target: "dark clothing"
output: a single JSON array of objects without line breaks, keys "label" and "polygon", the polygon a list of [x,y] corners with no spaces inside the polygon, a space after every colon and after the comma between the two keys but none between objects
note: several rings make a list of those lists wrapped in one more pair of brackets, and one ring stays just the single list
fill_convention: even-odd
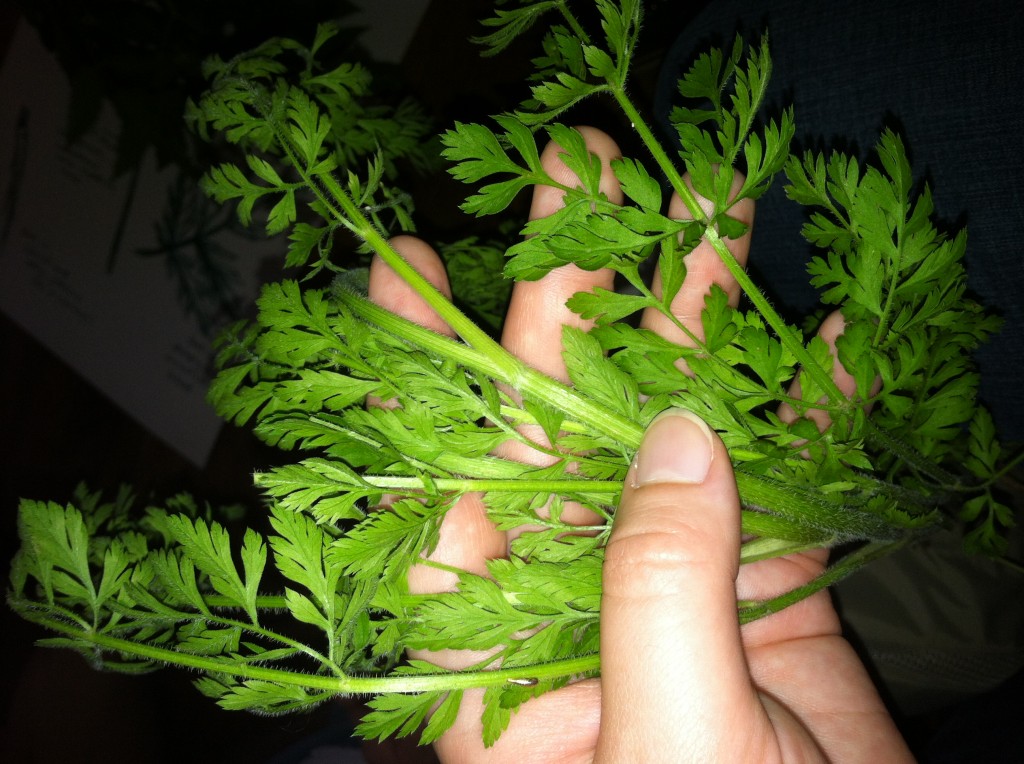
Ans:
[{"label": "dark clothing", "polygon": [[[980,398],[991,410],[1003,440],[1024,440],[1024,387],[1019,382],[1024,354],[1024,259],[1020,244],[1024,231],[1024,196],[1020,185],[1024,171],[1024,11],[1016,0],[966,3],[955,0],[833,2],[726,0],[709,3],[686,28],[668,54],[658,91],[657,113],[666,132],[668,111],[676,96],[675,81],[696,55],[712,45],[729,47],[737,30],[754,41],[767,29],[775,68],[766,104],[769,112],[794,105],[797,145],[803,148],[838,148],[868,158],[884,126],[901,134],[917,178],[930,183],[941,228],[969,228],[967,263],[970,288],[981,302],[1004,318],[1003,330],[976,354],[982,374]],[[817,296],[803,268],[811,248],[799,235],[804,211],[785,198],[778,180],[758,205],[751,252],[751,268],[777,304],[799,316],[817,306]]]}]

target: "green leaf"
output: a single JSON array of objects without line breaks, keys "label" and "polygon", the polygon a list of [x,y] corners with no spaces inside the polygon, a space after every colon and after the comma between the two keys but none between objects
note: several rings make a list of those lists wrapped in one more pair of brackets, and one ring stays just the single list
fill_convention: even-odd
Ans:
[{"label": "green leaf", "polygon": [[968,447],[970,456],[964,464],[975,476],[984,480],[991,478],[997,471],[1000,459],[1001,449],[996,437],[996,432],[993,420],[987,409],[979,407],[970,423]]},{"label": "green leaf", "polygon": [[[613,82],[619,87],[624,86],[639,32],[641,13],[641,3],[637,0],[621,0],[617,3],[606,0],[598,0],[598,8],[602,17],[601,23],[610,56],[596,57],[596,62],[589,60],[595,56],[588,57],[588,61],[595,70],[595,74]],[[614,58],[614,70],[610,65]]]},{"label": "green leaf", "polygon": [[229,710],[248,710],[274,714],[308,708],[323,702],[332,696],[327,693],[313,694],[300,686],[284,684],[261,680],[247,680],[243,682],[222,683],[212,678],[204,678],[195,683],[203,694],[216,698],[218,705]]},{"label": "green leaf", "polygon": [[244,576],[240,576],[235,564],[227,531],[218,523],[207,523],[201,519],[191,519],[179,515],[169,518],[168,523],[177,543],[181,545],[187,558],[198,569],[208,575],[212,586],[217,592],[245,611],[253,623],[258,623],[256,595],[266,561],[266,548],[260,536],[250,528],[246,531],[241,552]]},{"label": "green leaf", "polygon": [[708,294],[705,298],[705,306],[702,311],[701,316],[705,339],[705,344],[709,351],[714,352],[729,345],[735,336],[739,328],[736,321],[736,312],[728,303],[728,294],[717,284],[712,286]]},{"label": "green leaf", "polygon": [[[380,741],[390,737],[407,737],[420,729],[433,706],[448,694],[444,692],[426,692],[415,694],[402,694],[380,695],[367,702],[371,711],[365,715],[356,730],[356,734],[368,740],[376,739]],[[440,725],[435,725],[435,733]]]},{"label": "green leaf", "polygon": [[553,444],[558,441],[560,430],[566,413],[554,407],[538,402],[524,400],[523,405],[526,411],[530,413],[541,428],[549,444]]},{"label": "green leaf", "polygon": [[80,512],[72,506],[62,507],[56,503],[23,500],[19,507],[19,532],[24,548],[30,556],[26,561],[32,560],[26,569],[43,585],[47,599],[51,604],[56,597],[69,597],[92,609],[99,604],[89,565],[89,536]]},{"label": "green leaf", "polygon": [[510,643],[517,633],[534,629],[541,625],[544,619],[543,615],[530,613],[516,607],[512,598],[508,597],[497,584],[483,577],[466,574],[460,578],[458,591],[423,596],[416,608],[416,622],[406,644],[413,649],[453,649],[486,650]]},{"label": "green leaf", "polygon": [[101,605],[114,596],[128,583],[133,572],[133,564],[138,559],[136,555],[132,555],[120,539],[113,539],[103,554],[102,572],[96,593],[96,605]]},{"label": "green leaf", "polygon": [[341,462],[315,458],[310,458],[297,463],[274,468],[266,473],[260,473],[254,476],[254,483],[278,502],[283,509],[293,512],[310,512],[321,521],[332,522],[342,519],[359,519],[364,515],[357,503],[369,496],[379,495],[381,491],[368,484],[353,470]]},{"label": "green leaf", "polygon": [[424,729],[419,741],[420,745],[429,745],[436,740],[454,724],[458,713],[463,695],[462,691],[452,691],[447,694],[442,702],[432,713]]},{"label": "green leaf", "polygon": [[494,56],[503,50],[517,38],[533,26],[540,17],[552,10],[559,9],[564,4],[558,0],[543,0],[539,2],[532,2],[523,7],[506,10],[496,9],[493,17],[484,19],[479,23],[496,30],[485,35],[471,38],[472,42],[485,46],[483,56]]},{"label": "green leaf", "polygon": [[451,502],[425,504],[415,500],[400,500],[369,515],[333,545],[332,559],[350,575],[357,579],[381,579],[391,581],[403,577],[422,553],[432,551],[437,541],[441,521]]},{"label": "green leaf", "polygon": [[496,9],[493,17],[480,19],[480,24],[496,30],[485,35],[470,38],[470,42],[485,46],[480,55],[489,56],[496,55],[507,48],[514,40],[536,24],[538,19],[547,12],[561,7],[562,3],[557,0],[545,0],[541,2],[532,2],[524,7],[507,10]]},{"label": "green leaf", "polygon": [[588,65],[590,73],[595,77],[603,79],[614,79],[617,73],[617,67],[611,56],[603,50],[595,46],[584,46],[584,58]]},{"label": "green leaf", "polygon": [[329,549],[334,540],[324,529],[302,514],[285,510],[275,504],[271,509],[271,524],[278,535],[269,536],[269,542],[274,554],[274,565],[287,579],[304,587],[312,596],[312,600],[291,589],[286,589],[286,601],[291,612],[301,621],[319,626],[332,635],[336,616],[336,595],[342,571]]},{"label": "green leaf", "polygon": [[481,719],[483,726],[483,737],[485,746],[492,746],[507,728],[511,720],[512,714],[512,709],[502,702],[505,687],[488,687],[484,694],[484,711]]},{"label": "green leaf", "polygon": [[180,642],[180,648],[187,652],[202,655],[218,655],[235,653],[239,650],[241,631],[237,626],[228,628],[203,628],[193,633],[185,632],[188,636]]},{"label": "green leaf", "polygon": [[200,588],[196,573],[196,567],[191,558],[168,550],[161,550],[152,558],[156,573],[166,590],[165,595],[167,604],[174,606],[187,606],[200,613],[209,614],[210,612]]},{"label": "green leaf", "polygon": [[577,292],[566,303],[571,310],[585,319],[594,319],[600,326],[619,321],[647,307],[655,305],[655,301],[644,295],[621,294],[596,286],[591,292]]},{"label": "green leaf", "polygon": [[704,100],[710,101],[715,108],[720,108],[720,98],[723,87],[732,77],[743,51],[743,41],[738,35],[734,41],[732,50],[729,56],[725,57],[720,49],[714,47],[706,53],[702,53],[678,82],[678,92],[685,98],[699,101]]},{"label": "green leaf", "polygon": [[268,214],[268,219],[266,230],[268,235],[274,235],[287,229],[296,219],[296,208],[294,191],[288,189],[274,205]]},{"label": "green leaf", "polygon": [[515,112],[515,116],[525,125],[535,126],[547,123],[561,115],[570,108],[586,98],[607,90],[608,86],[603,83],[589,83],[582,79],[565,72],[556,72],[552,79],[531,87],[531,96],[538,106],[536,112],[521,110]]},{"label": "green leaf", "polygon": [[[658,267],[661,280],[661,304],[667,313],[672,313],[672,304],[684,282],[687,271],[684,257],[690,249],[684,240],[684,247],[677,247],[676,240],[670,237],[662,240],[661,245],[661,250],[658,260]],[[685,229],[687,236],[693,231],[693,226]]]},{"label": "green leaf", "polygon": [[600,185],[602,170],[601,162],[595,153],[590,151],[581,132],[577,129],[560,124],[551,124],[545,128],[552,142],[559,146],[559,157],[563,163],[573,174],[584,191],[593,199],[601,196]]},{"label": "green leaf", "polygon": [[287,113],[290,137],[304,164],[304,168],[310,168],[316,165],[324,147],[324,143],[330,131],[330,122],[313,101],[304,92],[293,88],[289,93],[289,105]]},{"label": "green leaf", "polygon": [[662,207],[662,194],[660,184],[652,177],[641,163],[629,158],[620,158],[612,161],[611,166],[622,187],[623,193],[638,204],[641,208],[660,212]]},{"label": "green leaf", "polygon": [[479,215],[495,214],[505,209],[523,188],[535,183],[553,183],[543,171],[533,136],[521,121],[505,116],[496,118],[497,123],[504,128],[503,140],[517,151],[526,165],[521,165],[511,158],[497,136],[484,125],[456,123],[455,127],[442,136],[444,158],[454,163],[448,170],[454,177],[465,182],[478,182],[493,175],[513,175],[509,179],[490,183],[482,187],[476,195],[469,197],[462,207],[464,211]]},{"label": "green leaf", "polygon": [[635,380],[620,369],[605,356],[598,340],[585,332],[565,325],[562,334],[563,354],[568,374],[576,388],[605,406],[635,421],[639,416],[639,391]]},{"label": "green leaf", "polygon": [[614,363],[636,381],[643,395],[657,395],[665,393],[675,393],[687,387],[688,378],[678,367],[676,362],[685,357],[691,357],[696,351],[674,343],[649,330],[637,329],[622,323],[613,323],[597,327],[589,334],[597,339],[606,352],[619,351],[610,356]]}]

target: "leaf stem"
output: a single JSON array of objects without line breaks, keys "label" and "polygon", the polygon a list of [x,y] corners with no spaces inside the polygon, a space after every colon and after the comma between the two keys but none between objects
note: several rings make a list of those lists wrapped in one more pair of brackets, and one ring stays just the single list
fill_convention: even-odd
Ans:
[{"label": "leaf stem", "polygon": [[717,231],[710,225],[705,231],[704,235],[733,277],[739,284],[745,295],[776,334],[781,342],[800,364],[802,373],[807,373],[829,398],[829,404],[842,409],[844,400],[849,405],[849,400],[841,391],[830,373],[821,368],[806,349],[802,340],[786,324],[757,287],[729,249]]},{"label": "leaf stem", "polygon": [[[177,622],[192,622],[199,621],[234,628],[269,639],[307,656],[338,674],[341,673],[337,666],[325,656],[304,643],[252,623],[248,623],[212,614],[175,611]],[[230,607],[237,608],[237,604],[226,598],[206,595],[204,600],[208,607]],[[115,612],[144,621],[147,615],[131,608],[124,607],[117,603],[111,603],[111,607]],[[220,598],[224,604],[215,601]],[[144,644],[138,642],[132,644]]]},{"label": "leaf stem", "polygon": [[581,44],[589,44],[589,37],[579,22],[569,9],[566,0],[559,0],[558,4],[559,10],[572,30],[574,34],[581,42]]},{"label": "leaf stem", "polygon": [[287,686],[300,687],[343,695],[358,694],[410,693],[480,688],[505,684],[513,680],[557,678],[591,673],[599,669],[599,656],[592,654],[531,666],[473,672],[442,672],[420,675],[353,676],[342,674],[330,677],[223,660],[114,637],[90,631],[81,631],[62,620],[37,616],[30,619],[51,630],[106,650],[137,656],[156,663],[175,665],[215,674],[224,674],[241,679],[256,679]]},{"label": "leaf stem", "polygon": [[651,130],[623,89],[612,86],[611,91],[620,107],[629,119],[640,138],[694,219],[705,224],[704,236],[711,245],[744,292],[774,331],[782,343],[794,356],[822,390],[826,392],[832,405],[839,405],[846,399],[830,375],[818,366],[806,350],[802,341],[789,329],[736,260],[693,194]]},{"label": "leaf stem", "polygon": [[540,401],[573,415],[577,420],[587,422],[598,431],[631,449],[638,448],[643,431],[638,424],[581,395],[577,391],[521,362],[488,337],[488,341],[496,345],[502,355],[515,362],[495,363],[496,357],[475,347],[470,347],[411,322],[351,292],[339,292],[339,299],[361,318],[410,343],[461,364],[474,371],[508,385],[527,398]]},{"label": "leaf stem", "polygon": [[1024,461],[1024,447],[1019,452],[1002,467],[997,471],[987,480],[978,487],[988,488],[996,483],[1013,470]]},{"label": "leaf stem", "polygon": [[[505,480],[501,479],[435,478],[430,482],[442,493],[496,492],[511,493],[517,492],[570,494],[582,492],[616,494],[622,490],[622,481],[604,481],[581,478],[556,480],[545,479],[538,480],[527,477],[519,477],[514,479]],[[418,477],[406,477],[386,475],[364,475],[360,478],[375,487],[398,490],[421,490],[425,483]]]},{"label": "leaf stem", "polygon": [[[803,525],[828,531],[828,535],[848,538],[859,533],[865,533],[872,538],[889,538],[894,530],[883,518],[818,499],[812,491],[795,491],[792,486],[777,485],[775,481],[737,469],[736,478],[744,502],[795,520]],[[523,395],[573,414],[577,420],[587,422],[597,431],[618,442],[629,457],[638,448],[643,435],[642,426],[582,396],[575,390],[522,364],[518,375],[496,378],[520,391]],[[338,297],[360,317],[417,346],[451,359],[485,375],[497,375],[487,356],[456,341],[413,323],[350,292],[341,292]]]},{"label": "leaf stem", "polygon": [[710,220],[687,185],[646,122],[623,88],[609,82],[611,91],[616,101],[663,173],[694,219],[708,225]]},{"label": "leaf stem", "polygon": [[866,564],[892,553],[903,547],[911,539],[906,538],[896,541],[869,543],[844,557],[806,584],[789,591],[777,597],[757,602],[753,601],[741,601],[739,609],[741,623],[747,623],[780,611],[838,582]]}]

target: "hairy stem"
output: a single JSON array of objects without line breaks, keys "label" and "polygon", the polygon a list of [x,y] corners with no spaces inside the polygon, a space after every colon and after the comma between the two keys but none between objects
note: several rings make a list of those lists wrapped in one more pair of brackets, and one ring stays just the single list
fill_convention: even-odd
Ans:
[{"label": "hairy stem", "polygon": [[344,674],[325,676],[223,660],[119,638],[91,631],[81,631],[65,621],[47,617],[37,613],[23,613],[28,619],[53,631],[111,652],[119,652],[157,663],[175,665],[200,671],[230,676],[240,679],[254,679],[341,695],[428,692],[490,687],[516,681],[551,679],[595,672],[599,667],[599,656],[588,655],[531,666],[470,672],[444,672],[420,675],[352,676]]},{"label": "hairy stem", "polygon": [[752,601],[741,601],[739,611],[741,623],[747,623],[780,611],[838,582],[865,565],[890,554],[903,547],[910,540],[906,538],[896,541],[870,543],[844,557],[808,583],[771,599],[758,602]]}]

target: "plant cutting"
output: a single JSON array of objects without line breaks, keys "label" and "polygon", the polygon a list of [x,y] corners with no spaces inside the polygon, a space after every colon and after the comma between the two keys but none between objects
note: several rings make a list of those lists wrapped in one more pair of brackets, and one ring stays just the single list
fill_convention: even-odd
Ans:
[{"label": "plant cutting", "polygon": [[[272,530],[231,537],[214,511],[184,497],[138,512],[125,496],[111,502],[83,492],[71,506],[27,500],[20,507],[21,550],[13,562],[9,602],[20,614],[57,634],[43,643],[76,649],[99,667],[136,672],[175,664],[201,673],[196,686],[224,707],[281,714],[345,695],[372,695],[359,734],[374,738],[417,733],[428,744],[452,725],[466,689],[484,689],[483,740],[495,742],[521,703],[601,670],[598,643],[602,561],[625,476],[646,426],[670,406],[696,411],[729,447],[743,506],[741,564],[823,547],[836,548],[832,564],[810,583],[766,600],[736,602],[743,624],[775,613],[940,527],[961,527],[969,551],[999,554],[1011,515],[992,488],[1011,463],[1000,450],[991,417],[977,403],[971,352],[998,324],[967,296],[962,261],[967,237],[936,229],[928,189],[916,192],[902,140],[884,131],[871,161],[842,154],[790,153],[795,116],[758,117],[772,66],[767,38],[703,54],[679,82],[680,105],[670,114],[680,149],[659,141],[627,87],[642,17],[640,2],[597,0],[579,15],[565,2],[527,2],[496,12],[480,42],[494,55],[545,14],[552,14],[526,102],[486,124],[456,124],[440,137],[453,176],[476,187],[462,207],[468,216],[505,215],[520,192],[550,186],[565,197],[561,210],[521,226],[522,239],[505,250],[469,239],[444,249],[457,301],[449,299],[392,247],[391,236],[414,225],[410,199],[396,185],[401,137],[419,129],[418,115],[371,112],[357,105],[369,82],[358,64],[322,67],[317,56],[334,29],[323,25],[310,45],[279,39],[229,61],[210,59],[208,92],[188,109],[196,132],[235,144],[245,158],[212,168],[203,187],[247,223],[261,215],[269,234],[288,234],[286,265],[308,269],[308,279],[266,285],[255,322],[235,325],[222,336],[210,399],[222,416],[299,458],[257,475]],[[852,396],[833,379],[833,351],[821,336],[785,322],[725,244],[746,232],[733,210],[742,200],[758,198],[781,173],[791,200],[809,209],[805,238],[818,249],[807,270],[827,309],[841,311],[845,326],[834,353],[854,384]],[[614,271],[623,289],[578,292],[567,305],[594,328],[564,328],[562,341],[569,385],[528,366],[493,338],[510,281],[537,279],[563,265]],[[428,561],[446,513],[467,494],[481,494],[490,520],[501,530],[520,529],[507,558],[490,561],[486,576]],[[612,102],[632,125],[646,154],[611,162],[626,202],[614,204],[600,188],[601,168],[580,131],[567,124],[578,101],[599,96]],[[366,268],[344,266],[338,253],[347,244],[386,263],[453,331],[451,338],[418,325],[368,300]],[[708,292],[697,333],[670,310],[686,276],[685,256],[701,243],[712,248],[743,293],[737,308],[719,287]],[[421,563],[459,576],[456,590],[426,594],[410,592],[407,573]],[[485,650],[479,664],[456,672],[405,655],[408,650]],[[551,140],[579,182],[566,185],[545,170],[538,147]],[[676,343],[636,324],[640,311],[657,311],[687,338]],[[509,442],[537,452],[545,466],[497,457],[495,451]],[[568,520],[567,505],[584,507],[596,520],[584,527]],[[683,221],[664,212],[671,192],[689,213]],[[500,256],[503,283],[491,289],[493,265]],[[368,161],[353,136],[373,147]],[[333,273],[327,287],[310,283]]]}]

